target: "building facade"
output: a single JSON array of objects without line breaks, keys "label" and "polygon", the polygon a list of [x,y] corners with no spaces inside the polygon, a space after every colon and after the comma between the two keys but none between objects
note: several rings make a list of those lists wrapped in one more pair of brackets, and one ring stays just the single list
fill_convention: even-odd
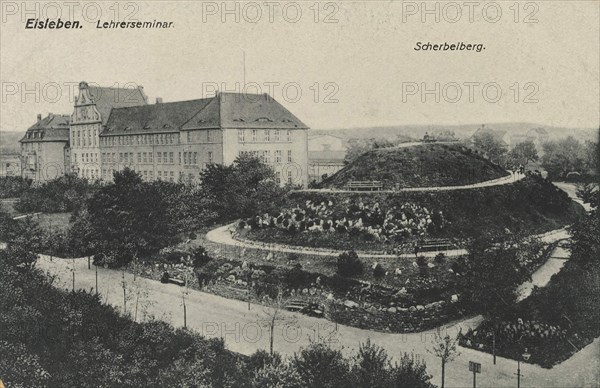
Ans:
[{"label": "building facade", "polygon": [[321,182],[323,178],[331,176],[340,170],[345,166],[344,160],[347,152],[347,148],[343,139],[333,135],[322,134],[322,135],[309,136],[308,142],[309,172],[309,181],[315,183]]},{"label": "building facade", "polygon": [[70,118],[66,115],[58,115],[50,113],[47,117],[42,118],[41,114],[38,114],[36,123],[30,127],[20,141],[21,149],[21,176],[39,182],[51,180],[69,173],[70,171],[70,151],[69,124]]},{"label": "building facade", "polygon": [[307,133],[308,127],[270,96],[227,93],[219,93],[214,97],[196,100],[164,103],[159,100],[156,104],[113,109],[100,136],[100,146],[101,178],[109,180],[114,172],[128,167],[138,172],[146,180],[161,180],[176,181],[180,180],[197,181],[202,170],[211,164],[232,164],[239,155],[253,155],[259,157],[275,171],[277,182],[307,186],[308,178]]},{"label": "building facade", "polygon": [[195,100],[163,103],[161,99],[149,105],[142,86],[134,89],[93,87],[81,81],[71,117],[51,115],[32,126],[21,141],[22,157],[22,175],[39,180],[47,180],[71,172],[88,179],[111,180],[114,172],[127,168],[135,170],[146,180],[197,181],[202,170],[211,164],[232,164],[239,155],[251,155],[259,157],[274,169],[277,183],[306,186],[308,182],[308,127],[284,107],[267,94],[218,93],[214,97]]},{"label": "building facade", "polygon": [[80,82],[78,95],[75,99],[74,110],[70,118],[70,129],[71,161],[72,171],[82,177],[90,179],[100,179],[102,170],[101,163],[100,141],[99,137],[108,119],[113,108],[128,107],[147,104],[147,99],[141,87],[135,89],[96,87],[90,86],[85,82]]}]

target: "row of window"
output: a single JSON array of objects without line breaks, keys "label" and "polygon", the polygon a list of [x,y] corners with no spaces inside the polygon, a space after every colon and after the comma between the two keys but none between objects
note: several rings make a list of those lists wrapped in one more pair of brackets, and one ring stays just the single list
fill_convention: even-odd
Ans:
[{"label": "row of window", "polygon": [[[239,155],[244,156],[244,155],[258,157],[265,163],[271,163],[273,160],[273,163],[282,163],[282,154],[283,154],[282,150],[274,150],[274,157],[272,161],[271,156],[271,150],[266,150],[258,151],[239,151]],[[292,151],[288,149],[286,157],[287,162],[290,163],[293,161],[292,155]]]},{"label": "row of window", "polygon": [[131,135],[112,136],[102,137],[100,140],[101,145],[106,146],[129,145],[135,145],[174,144],[179,144],[178,133],[168,133],[166,134],[153,134]]},{"label": "row of window", "polygon": [[[171,182],[175,182],[176,175],[174,171],[167,171],[157,170],[156,173],[156,179],[161,180],[167,180]],[[143,179],[148,181],[155,179],[155,175],[153,170],[147,170],[133,169],[141,175]],[[106,168],[108,169],[102,169],[102,175],[103,179],[111,179],[116,169]],[[186,178],[186,175],[183,171],[180,171],[177,178],[182,180]],[[187,179],[194,180],[195,174],[189,173],[187,175]]]},{"label": "row of window", "polygon": [[74,144],[79,147],[92,146],[96,146],[96,140],[98,133],[96,128],[88,128],[86,129],[72,129],[71,134],[71,138]]},{"label": "row of window", "polygon": [[[138,152],[135,154],[136,158],[134,159],[134,152],[118,153],[114,153],[103,152],[101,156],[102,163],[123,163],[127,164],[140,163],[154,163],[154,153],[150,152]],[[178,152],[178,164],[189,165],[198,165],[199,161],[198,152]],[[175,164],[174,152],[156,152],[156,160],[157,164]],[[207,154],[207,163],[214,163],[214,153],[210,150]]]},{"label": "row of window", "polygon": [[[97,163],[98,161],[98,154],[96,153],[81,153],[81,162],[84,163]],[[77,163],[77,153],[74,152],[72,155],[73,159],[73,163]]]},{"label": "row of window", "polygon": [[[291,142],[291,131],[286,129],[282,135],[283,130],[258,130],[254,129],[250,130],[242,129],[238,129],[238,142],[242,143],[247,142],[279,142],[284,141]],[[286,138],[281,137],[283,134]]]}]

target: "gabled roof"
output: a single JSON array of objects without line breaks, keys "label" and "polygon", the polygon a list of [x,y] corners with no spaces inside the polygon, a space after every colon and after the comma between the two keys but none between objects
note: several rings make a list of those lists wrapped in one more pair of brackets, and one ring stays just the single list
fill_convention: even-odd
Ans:
[{"label": "gabled roof", "polygon": [[201,99],[197,100],[155,104],[113,109],[102,133],[108,135],[112,134],[156,132],[166,132],[179,131],[182,126],[211,102],[211,99]]},{"label": "gabled roof", "polygon": [[174,131],[211,128],[216,129],[228,128],[241,129],[307,129],[308,127],[284,107],[268,95],[225,93],[220,93],[213,97],[203,99],[120,108],[113,109],[101,135],[121,134],[125,133],[168,132]]},{"label": "gabled roof", "polygon": [[229,128],[270,129],[308,129],[308,127],[288,110],[267,94],[219,93],[221,112],[221,128]]},{"label": "gabled roof", "polygon": [[[80,82],[79,87],[80,91],[79,97],[76,101],[76,105],[95,104],[96,108],[100,114],[101,118],[102,124],[105,125],[112,109],[117,108],[147,105],[147,99],[141,86],[134,88],[116,88],[110,87],[90,86],[85,82]],[[85,93],[80,92],[85,88],[89,93],[89,101]]]},{"label": "gabled roof", "polygon": [[[68,142],[70,131],[69,127],[70,117],[69,115],[57,115],[50,113],[48,115],[28,128],[24,136],[19,142],[57,141],[64,141]],[[37,137],[32,136],[37,132]],[[32,135],[28,138],[28,134]]]}]

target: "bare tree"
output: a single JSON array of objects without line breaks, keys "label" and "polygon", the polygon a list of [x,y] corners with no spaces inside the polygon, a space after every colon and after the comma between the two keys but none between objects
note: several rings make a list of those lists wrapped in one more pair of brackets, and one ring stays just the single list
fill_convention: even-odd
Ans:
[{"label": "bare tree", "polygon": [[438,328],[431,342],[432,346],[427,349],[428,352],[440,358],[442,367],[441,382],[441,388],[444,388],[445,378],[445,368],[446,364],[452,361],[460,354],[457,349],[458,340],[458,336],[453,338],[448,335],[442,336],[440,328]]},{"label": "bare tree", "polygon": [[270,354],[273,354],[274,340],[274,335],[276,326],[287,324],[289,325],[294,323],[295,319],[287,317],[283,314],[282,310],[285,302],[284,303],[283,293],[281,287],[278,287],[278,291],[273,303],[271,307],[266,308],[262,311],[264,311],[265,319],[262,321],[266,323],[269,330],[269,348]]}]

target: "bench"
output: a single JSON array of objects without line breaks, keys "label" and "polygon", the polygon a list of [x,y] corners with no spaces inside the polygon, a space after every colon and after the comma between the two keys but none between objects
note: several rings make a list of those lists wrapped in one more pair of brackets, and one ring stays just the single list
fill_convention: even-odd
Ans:
[{"label": "bench", "polygon": [[181,286],[185,286],[186,283],[183,279],[172,277],[167,273],[169,272],[164,272],[160,280],[162,284],[163,283],[168,283],[175,284]]},{"label": "bench", "polygon": [[418,249],[419,252],[427,252],[447,250],[451,249],[456,248],[454,244],[449,240],[447,239],[442,239],[438,240],[428,240],[419,244]]},{"label": "bench", "polygon": [[347,189],[353,191],[379,191],[383,189],[383,183],[380,181],[349,181],[346,186]]},{"label": "bench", "polygon": [[292,312],[299,312],[306,315],[316,317],[322,317],[324,314],[324,308],[320,305],[316,303],[311,303],[300,300],[291,301],[285,305],[285,309]]}]

